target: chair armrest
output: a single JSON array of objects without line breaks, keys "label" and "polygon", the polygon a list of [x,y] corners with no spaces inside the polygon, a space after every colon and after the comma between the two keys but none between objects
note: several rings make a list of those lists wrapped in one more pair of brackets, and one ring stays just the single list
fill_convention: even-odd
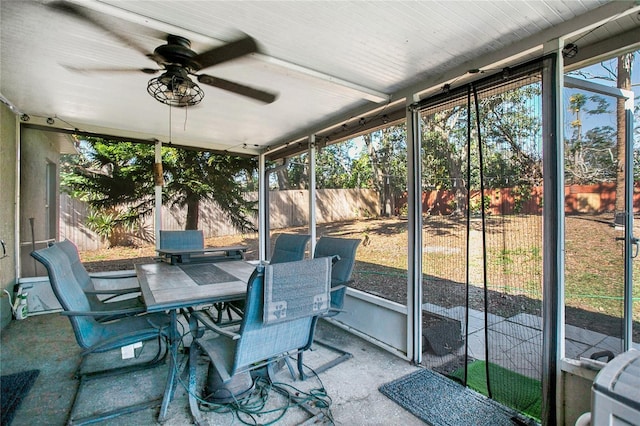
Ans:
[{"label": "chair armrest", "polygon": [[123,309],[117,310],[93,311],[62,311],[60,315],[69,316],[92,316],[96,317],[119,316],[129,315],[146,312],[144,308],[140,307],[140,308]]},{"label": "chair armrest", "polygon": [[159,336],[165,339],[165,344],[167,344],[168,335],[167,332],[168,324],[156,324],[150,320],[148,320],[149,328],[145,330],[132,330],[132,331],[119,334],[101,341],[94,345],[84,349],[81,353],[83,356],[95,352],[102,352],[104,351],[118,348],[141,341],[144,341],[158,338]]},{"label": "chair armrest", "polygon": [[194,311],[190,314],[193,316],[208,329],[216,333],[231,339],[233,340],[237,340],[241,338],[241,335],[224,328],[217,325],[212,321],[205,315],[203,313]]},{"label": "chair armrest", "polygon": [[90,289],[84,290],[84,293],[89,294],[104,295],[108,294],[121,295],[140,292],[142,290],[138,287],[135,288],[115,289],[108,289],[100,290]]},{"label": "chair armrest", "polygon": [[331,287],[330,292],[335,292],[342,289],[347,287],[347,285],[343,284],[339,284],[341,285],[338,285]]},{"label": "chair armrest", "polygon": [[141,292],[140,291],[139,282],[135,273],[135,271],[124,271],[120,274],[99,273],[91,275],[92,284],[91,288],[86,289],[84,293],[96,295],[115,295],[115,296]]},{"label": "chair armrest", "polygon": [[341,280],[332,280],[331,284],[331,288],[330,291],[336,291],[348,286],[356,281],[353,279],[351,279],[347,281],[346,282]]},{"label": "chair armrest", "polygon": [[98,274],[89,274],[90,278],[105,279],[118,279],[129,278],[133,278],[137,277],[135,271],[131,271],[133,272],[126,272],[121,274],[105,275],[100,273]]}]

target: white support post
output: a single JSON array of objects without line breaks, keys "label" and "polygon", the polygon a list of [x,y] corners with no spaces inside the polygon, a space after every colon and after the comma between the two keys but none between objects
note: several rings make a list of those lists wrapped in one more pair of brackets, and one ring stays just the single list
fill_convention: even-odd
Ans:
[{"label": "white support post", "polygon": [[408,187],[408,270],[407,293],[407,355],[418,365],[422,359],[422,230],[421,173],[421,144],[420,115],[418,110],[408,104],[407,115],[407,171],[408,177],[407,181]]},{"label": "white support post", "polygon": [[311,235],[310,248],[311,257],[313,257],[316,241],[316,175],[315,171],[316,161],[316,150],[315,135],[310,135],[309,138],[308,155],[309,161],[308,165],[309,169],[309,192],[308,190],[309,198],[309,234]]},{"label": "white support post", "polygon": [[634,140],[633,136],[634,132],[634,94],[632,91],[620,90],[625,97],[625,151],[626,155],[624,169],[625,167],[625,233],[624,237],[625,241],[625,248],[624,271],[625,278],[624,295],[624,335],[623,340],[624,350],[627,351],[632,348],[633,338],[633,260],[637,253],[634,254],[634,247],[638,251],[638,240],[634,233],[633,217],[634,175]]},{"label": "white support post", "polygon": [[550,55],[544,60],[542,81],[543,147],[543,184],[545,196],[543,210],[543,302],[542,392],[542,425],[564,424],[563,405],[561,362],[564,352],[564,231],[564,165],[563,120],[563,92],[564,82],[562,49],[565,45],[562,39],[551,40],[544,47],[544,53]]},{"label": "white support post", "polygon": [[16,114],[15,119],[16,123],[15,144],[15,165],[15,198],[14,221],[15,236],[14,239],[14,260],[16,282],[21,276],[21,254],[20,243],[21,239],[20,224],[21,186],[20,188],[21,176],[21,124],[20,115]]},{"label": "white support post", "polygon": [[259,182],[258,195],[258,230],[259,252],[259,259],[261,262],[266,260],[268,249],[269,239],[270,233],[268,217],[269,213],[269,207],[267,202],[269,182],[268,183],[269,176],[266,170],[266,158],[264,152],[258,156],[258,178]]}]

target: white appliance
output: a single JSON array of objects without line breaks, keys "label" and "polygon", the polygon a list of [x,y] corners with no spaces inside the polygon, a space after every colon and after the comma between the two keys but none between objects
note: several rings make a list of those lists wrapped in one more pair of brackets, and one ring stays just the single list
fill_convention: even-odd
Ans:
[{"label": "white appliance", "polygon": [[605,365],[596,377],[592,387],[591,416],[591,426],[640,426],[640,351],[632,349],[617,356]]}]

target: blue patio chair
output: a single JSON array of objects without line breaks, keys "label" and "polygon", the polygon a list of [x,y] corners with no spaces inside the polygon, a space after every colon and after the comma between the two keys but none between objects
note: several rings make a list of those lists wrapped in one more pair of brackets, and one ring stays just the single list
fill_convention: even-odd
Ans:
[{"label": "blue patio chair", "polygon": [[199,330],[194,318],[216,334],[214,338],[204,339],[201,334],[194,338],[189,355],[189,396],[192,413],[199,425],[199,411],[195,396],[196,392],[196,361],[200,350],[204,351],[211,361],[208,371],[207,384],[202,397],[211,402],[224,403],[240,397],[251,390],[252,384],[250,370],[267,366],[268,378],[272,372],[271,367],[276,360],[306,350],[312,344],[317,316],[328,311],[330,298],[331,262],[329,258],[323,258],[257,267],[248,282],[244,316],[238,334],[217,326],[199,312],[192,313],[190,321],[192,330]]},{"label": "blue patio chair", "polygon": [[[276,240],[273,253],[268,264],[275,264],[303,260],[307,243],[310,239],[310,235],[302,234],[280,234]],[[244,308],[244,301],[234,301],[223,304],[223,306],[216,306],[216,308],[222,308],[217,311],[216,324],[222,324],[222,311],[226,310],[230,322],[233,323],[231,312],[234,312],[237,316],[242,317]]]},{"label": "blue patio chair", "polygon": [[[84,424],[111,418],[136,411],[160,405],[162,398],[102,412],[81,418],[75,418],[76,404],[79,399],[84,381],[116,374],[122,374],[159,365],[166,358],[169,317],[164,313],[122,317],[124,311],[93,311],[88,298],[77,278],[77,272],[59,243],[55,243],[49,247],[32,252],[31,256],[44,265],[47,271],[53,292],[63,309],[62,314],[69,318],[78,345],[82,348],[81,359],[75,376],[80,382],[70,410],[68,424]],[[150,360],[97,371],[84,372],[84,362],[90,354],[107,352],[139,342],[144,342],[157,339],[158,349],[154,357]],[[99,322],[94,319],[105,315],[120,318],[109,322]],[[124,363],[119,358],[118,363]],[[135,389],[135,382],[131,385]]]},{"label": "blue patio chair", "polygon": [[286,234],[280,234],[276,240],[273,252],[269,262],[271,264],[303,260],[304,257],[306,246],[310,239],[310,235]]},{"label": "blue patio chair", "polygon": [[[125,272],[121,274],[105,276],[90,275],[82,265],[76,245],[66,238],[65,240],[50,245],[58,248],[66,257],[76,281],[85,293],[89,302],[91,311],[118,311],[122,313],[116,316],[110,315],[96,316],[95,320],[103,322],[119,317],[139,314],[145,311],[144,303],[138,297],[134,297],[140,290],[135,272]],[[105,285],[96,286],[96,282],[109,283],[109,287]],[[127,296],[125,300],[114,300],[115,298]]]},{"label": "blue patio chair", "polygon": [[325,257],[337,257],[332,268],[332,279],[331,302],[330,316],[335,316],[342,310],[347,286],[352,282],[351,276],[355,264],[356,250],[361,241],[358,239],[348,239],[332,237],[322,237],[317,241],[314,253],[314,258]]},{"label": "blue patio chair", "polygon": [[195,250],[204,249],[204,236],[202,230],[159,230],[159,248],[162,249],[189,250]]},{"label": "blue patio chair", "polygon": [[[323,318],[333,317],[343,311],[344,302],[347,286],[353,282],[351,276],[355,264],[356,250],[361,240],[357,239],[348,239],[332,237],[322,237],[317,241],[314,253],[314,258],[332,257],[333,261],[331,276],[331,299],[330,308],[328,312],[320,317]],[[315,373],[322,372],[340,363],[352,358],[352,354],[339,348],[317,339],[313,342],[339,353],[338,357],[319,366],[314,368]],[[298,354],[298,361],[299,365],[303,365],[303,353]],[[303,371],[300,367],[300,374],[301,380],[305,378]]]}]

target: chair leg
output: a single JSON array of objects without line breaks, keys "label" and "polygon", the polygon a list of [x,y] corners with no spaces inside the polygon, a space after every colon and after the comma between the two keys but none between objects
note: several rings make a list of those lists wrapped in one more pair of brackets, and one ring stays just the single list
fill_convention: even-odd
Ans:
[{"label": "chair leg", "polygon": [[[232,318],[234,313],[242,319],[243,312],[236,307],[229,303],[222,302],[216,304],[211,308],[215,310],[215,315],[213,320],[216,325],[231,325],[239,323],[241,320]],[[228,318],[226,322],[223,319],[225,311]]]},{"label": "chair leg", "polygon": [[[353,357],[351,353],[343,350],[337,347],[331,345],[325,342],[315,339],[313,343],[327,348],[339,354],[337,358],[325,363],[318,367],[314,368],[314,372],[318,374],[327,370]],[[298,354],[298,369],[300,376],[301,380],[305,380],[306,376],[303,371],[303,352]]]},{"label": "chair leg", "polygon": [[303,357],[304,351],[302,351],[298,353],[297,360],[297,364],[300,380],[305,380],[306,378],[303,368],[304,366],[303,361]]},{"label": "chair leg", "polygon": [[188,388],[188,398],[190,410],[194,421],[194,424],[199,425],[203,424],[198,404],[196,393],[197,376],[196,375],[197,359],[199,352],[198,344],[195,341],[191,346],[189,351],[188,366],[189,375]]},{"label": "chair leg", "polygon": [[[79,400],[83,385],[86,381],[98,378],[113,376],[154,367],[160,364],[166,357],[166,350],[162,351],[162,345],[160,342],[158,352],[153,359],[149,361],[130,366],[85,373],[81,371],[85,358],[83,355],[77,370],[75,376],[79,381],[77,390],[73,398],[72,404],[67,422],[68,425],[85,425],[115,418],[124,415],[151,408],[161,406],[162,398],[158,398],[140,403],[126,406],[82,417],[75,417],[77,406]],[[159,355],[164,352],[162,356]]]},{"label": "chair leg", "polygon": [[87,416],[75,418],[76,405],[78,401],[85,378],[81,376],[79,379],[79,383],[78,388],[74,397],[68,420],[67,421],[67,425],[85,425],[111,419],[124,415],[151,408],[160,406],[163,398],[156,398],[156,399],[111,410]]}]

